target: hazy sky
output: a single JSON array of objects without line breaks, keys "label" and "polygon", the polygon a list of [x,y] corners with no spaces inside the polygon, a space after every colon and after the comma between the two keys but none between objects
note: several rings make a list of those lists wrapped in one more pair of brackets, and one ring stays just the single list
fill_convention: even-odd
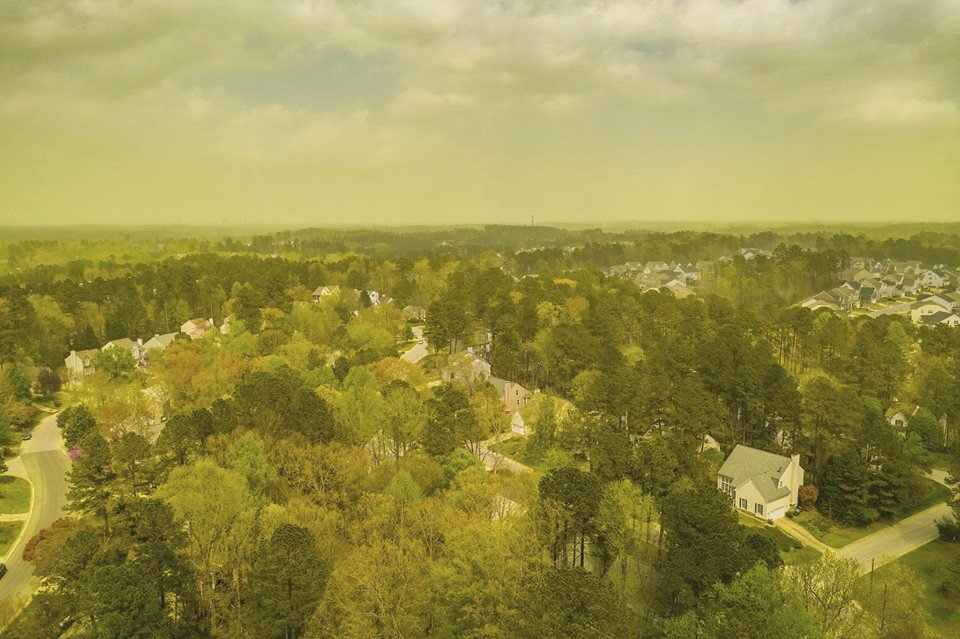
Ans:
[{"label": "hazy sky", "polygon": [[0,223],[366,223],[516,221],[659,220],[960,220],[960,0],[0,0]]}]

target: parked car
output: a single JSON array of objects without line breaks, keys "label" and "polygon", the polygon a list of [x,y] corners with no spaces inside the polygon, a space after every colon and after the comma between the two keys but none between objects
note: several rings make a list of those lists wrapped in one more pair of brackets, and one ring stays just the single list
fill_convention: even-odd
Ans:
[{"label": "parked car", "polygon": [[1,578],[5,575],[7,571],[7,567],[5,563],[0,563],[0,578]]},{"label": "parked car", "polygon": [[28,441],[32,438],[32,434],[29,432],[24,432],[22,436],[22,440],[24,441]]}]

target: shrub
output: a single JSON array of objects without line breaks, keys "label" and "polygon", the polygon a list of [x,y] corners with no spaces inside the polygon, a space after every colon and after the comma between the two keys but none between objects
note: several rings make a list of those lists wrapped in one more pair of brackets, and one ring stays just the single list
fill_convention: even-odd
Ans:
[{"label": "shrub", "polygon": [[819,496],[819,490],[814,484],[804,484],[799,487],[798,494],[798,505],[805,510],[812,509],[815,505]]},{"label": "shrub", "polygon": [[960,541],[960,523],[956,519],[948,518],[936,520],[936,524],[940,539],[947,542],[955,543]]},{"label": "shrub", "polygon": [[945,599],[954,604],[960,604],[960,581],[956,580],[949,580],[942,583],[939,589],[940,595]]}]

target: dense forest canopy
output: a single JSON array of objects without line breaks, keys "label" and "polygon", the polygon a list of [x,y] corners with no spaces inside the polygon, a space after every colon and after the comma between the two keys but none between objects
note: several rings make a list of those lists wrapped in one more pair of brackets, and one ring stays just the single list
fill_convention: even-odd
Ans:
[{"label": "dense forest canopy", "polygon": [[[14,433],[35,423],[37,401],[63,404],[56,420],[74,457],[68,501],[71,513],[31,539],[24,554],[45,584],[6,632],[10,637],[598,637],[935,637],[925,613],[908,602],[910,574],[885,580],[883,605],[859,591],[859,566],[831,556],[797,563],[772,527],[744,522],[717,487],[718,464],[737,444],[799,458],[806,472],[800,503],[836,526],[857,527],[895,521],[932,495],[931,467],[960,460],[960,327],[916,325],[900,315],[853,316],[799,307],[797,302],[834,283],[853,256],[960,265],[960,236],[930,229],[902,238],[801,231],[744,234],[491,226],[381,230],[313,229],[230,237],[161,235],[0,240],[0,428]],[[652,260],[711,263],[710,272],[686,298],[611,274],[612,266]],[[100,351],[79,378],[64,370],[65,356],[123,338],[140,341],[175,333],[164,347],[134,358],[118,347]],[[504,388],[524,389],[522,408],[504,410]],[[490,447],[516,459],[487,472]],[[212,320],[211,329],[194,335],[182,327],[190,319]],[[891,410],[912,406],[903,429],[887,418]],[[943,521],[943,539],[960,538],[957,521]],[[760,630],[743,622],[757,616],[770,621]]]}]

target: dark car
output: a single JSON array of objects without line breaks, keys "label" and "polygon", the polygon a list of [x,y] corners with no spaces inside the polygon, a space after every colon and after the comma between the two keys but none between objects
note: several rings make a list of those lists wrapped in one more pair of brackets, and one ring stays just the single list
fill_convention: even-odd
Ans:
[{"label": "dark car", "polygon": [[29,432],[24,432],[22,436],[22,440],[25,441],[29,440],[32,438],[32,434]]},{"label": "dark car", "polygon": [[7,567],[4,563],[0,563],[0,578],[1,578],[5,575],[7,571]]}]

